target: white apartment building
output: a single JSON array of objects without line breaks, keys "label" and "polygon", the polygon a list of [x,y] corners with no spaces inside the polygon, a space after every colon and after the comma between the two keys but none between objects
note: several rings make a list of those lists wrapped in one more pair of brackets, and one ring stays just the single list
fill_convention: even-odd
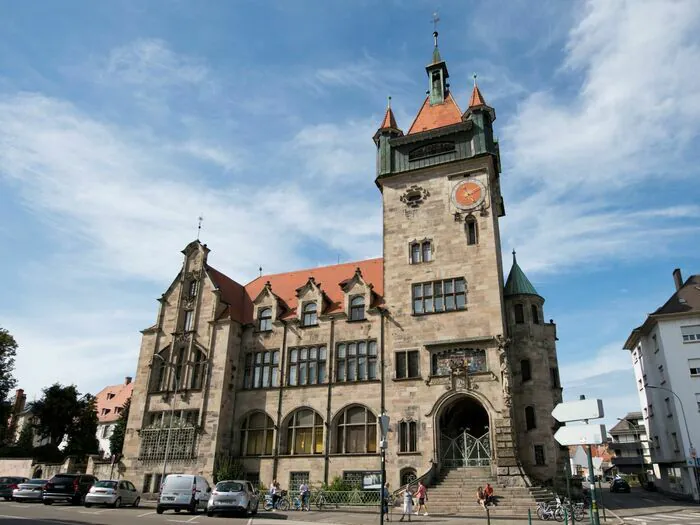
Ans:
[{"label": "white apartment building", "polygon": [[642,413],[649,440],[649,447],[659,489],[665,492],[680,494],[699,500],[698,468],[700,464],[697,460],[694,446],[700,446],[700,275],[694,275],[683,282],[680,270],[676,269],[673,273],[676,290],[666,303],[648,316],[642,325],[632,330],[623,348],[631,352]]}]

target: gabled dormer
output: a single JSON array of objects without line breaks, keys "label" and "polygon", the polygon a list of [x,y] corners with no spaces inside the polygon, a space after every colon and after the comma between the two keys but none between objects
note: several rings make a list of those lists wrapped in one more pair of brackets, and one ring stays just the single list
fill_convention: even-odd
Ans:
[{"label": "gabled dormer", "polygon": [[263,288],[253,301],[255,326],[255,330],[259,332],[271,332],[275,323],[285,313],[287,309],[284,301],[275,294],[269,281],[268,280]]},{"label": "gabled dormer", "polygon": [[321,285],[315,281],[314,277],[309,277],[305,285],[296,290],[297,304],[297,313],[296,318],[301,327],[307,327],[317,326],[320,317],[330,302],[328,298],[321,288]]},{"label": "gabled dormer", "polygon": [[367,320],[366,319],[374,298],[373,285],[365,281],[359,266],[355,271],[353,277],[340,283],[340,285],[344,293],[344,311],[347,316],[347,320],[351,322]]}]

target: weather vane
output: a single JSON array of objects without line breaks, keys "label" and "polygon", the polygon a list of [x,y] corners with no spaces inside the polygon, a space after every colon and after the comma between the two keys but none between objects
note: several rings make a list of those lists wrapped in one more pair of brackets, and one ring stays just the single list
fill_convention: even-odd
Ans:
[{"label": "weather vane", "polygon": [[200,236],[201,229],[203,220],[204,219],[203,216],[200,215],[198,218],[198,225],[197,236],[197,240],[199,240]]},{"label": "weather vane", "polygon": [[440,20],[438,11],[435,11],[432,16],[432,22],[434,26],[434,32],[437,32],[437,27]]}]

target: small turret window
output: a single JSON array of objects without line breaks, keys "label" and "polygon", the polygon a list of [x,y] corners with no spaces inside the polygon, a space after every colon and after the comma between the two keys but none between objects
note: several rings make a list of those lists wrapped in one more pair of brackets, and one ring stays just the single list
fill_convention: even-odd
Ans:
[{"label": "small turret window", "polygon": [[540,324],[539,311],[538,306],[534,304],[531,305],[531,310],[532,320],[533,324]]},{"label": "small turret window", "polygon": [[465,230],[467,238],[467,245],[476,245],[478,242],[478,228],[476,220],[473,216],[466,219],[465,226]]},{"label": "small turret window", "polygon": [[536,423],[535,410],[533,406],[527,406],[525,409],[526,429],[531,430],[536,428]]},{"label": "small turret window", "polygon": [[531,364],[529,360],[528,359],[524,359],[522,360],[521,361],[521,374],[522,380],[523,382],[528,381],[532,379],[531,370]]},{"label": "small turret window", "polygon": [[515,323],[518,324],[522,324],[525,322],[524,317],[524,308],[522,304],[515,304],[514,307],[514,311]]}]

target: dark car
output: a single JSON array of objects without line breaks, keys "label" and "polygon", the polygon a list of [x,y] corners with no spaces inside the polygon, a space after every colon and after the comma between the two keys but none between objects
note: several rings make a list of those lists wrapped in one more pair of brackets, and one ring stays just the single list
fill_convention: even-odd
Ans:
[{"label": "dark car", "polygon": [[621,492],[630,493],[631,489],[629,483],[623,479],[617,479],[613,480],[610,485],[610,492]]},{"label": "dark car", "polygon": [[74,505],[83,504],[86,495],[91,487],[98,479],[92,475],[80,474],[62,474],[53,475],[44,488],[43,497],[43,502],[46,506],[58,501],[69,502]]},{"label": "dark car", "polygon": [[8,476],[10,477],[0,477],[0,497],[1,497],[8,501],[12,499],[13,490],[17,488],[18,484],[22,483],[28,480],[28,478],[22,477]]}]

